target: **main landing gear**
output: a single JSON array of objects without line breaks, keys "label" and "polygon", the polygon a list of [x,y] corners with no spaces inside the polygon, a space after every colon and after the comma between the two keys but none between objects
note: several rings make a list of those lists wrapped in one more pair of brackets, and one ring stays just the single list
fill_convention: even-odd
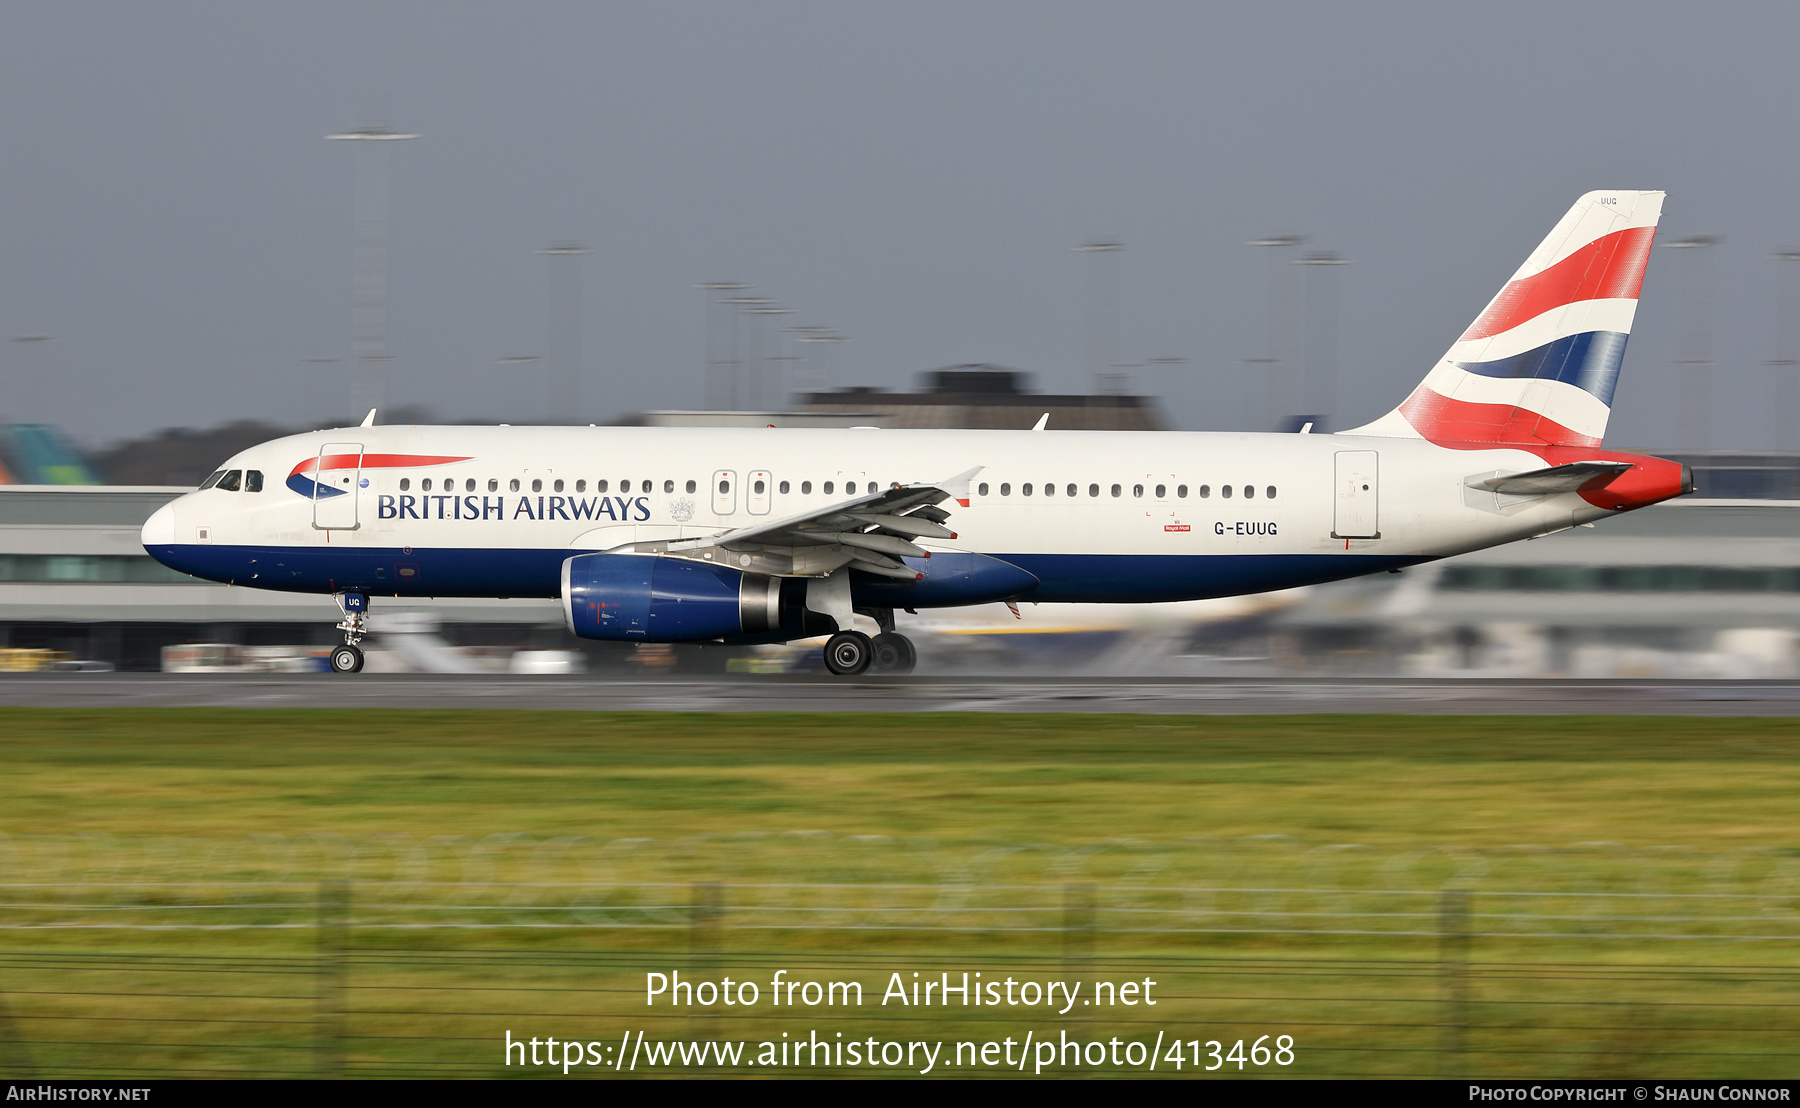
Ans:
[{"label": "main landing gear", "polygon": [[333,595],[345,619],[336,626],[344,633],[345,643],[334,649],[330,656],[330,666],[334,673],[353,673],[362,671],[365,661],[364,654],[359,645],[366,632],[369,605],[367,595],[356,593]]},{"label": "main landing gear", "polygon": [[910,673],[916,665],[917,653],[911,641],[894,630],[893,613],[891,609],[866,610],[862,613],[875,619],[881,631],[874,638],[855,630],[840,631],[829,639],[824,650],[825,663],[829,671],[838,676],[856,676],[868,672],[880,675],[898,675]]}]

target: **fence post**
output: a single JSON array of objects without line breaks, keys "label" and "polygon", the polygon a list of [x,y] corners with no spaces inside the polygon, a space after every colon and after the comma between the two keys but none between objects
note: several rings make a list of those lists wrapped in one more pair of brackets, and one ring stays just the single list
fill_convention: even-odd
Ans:
[{"label": "fence post", "polygon": [[0,1076],[29,1080],[35,1079],[36,1075],[28,1045],[12,1016],[5,999],[4,993],[0,993]]},{"label": "fence post", "polygon": [[1063,959],[1066,967],[1073,970],[1085,970],[1093,958],[1097,908],[1095,886],[1087,883],[1064,884],[1063,927]]},{"label": "fence post", "polygon": [[[689,940],[689,965],[697,978],[706,975],[715,969],[721,946],[720,926],[724,911],[723,889],[719,883],[694,883],[691,893]],[[702,1040],[714,1037],[715,1013],[695,1002],[689,1009],[688,1027],[690,1036]],[[697,1072],[706,1073],[715,1072],[713,1067],[704,1066]]]},{"label": "fence post", "polygon": [[1468,964],[1471,940],[1470,913],[1470,896],[1466,889],[1445,889],[1441,895],[1438,924],[1439,954],[1439,1036],[1438,1073],[1445,1077],[1463,1077],[1469,1002]]},{"label": "fence post", "polygon": [[349,885],[343,881],[321,882],[318,893],[315,961],[316,995],[314,1059],[316,1076],[320,1078],[340,1078],[343,1070],[343,1040],[345,1019],[346,961],[349,938]]}]

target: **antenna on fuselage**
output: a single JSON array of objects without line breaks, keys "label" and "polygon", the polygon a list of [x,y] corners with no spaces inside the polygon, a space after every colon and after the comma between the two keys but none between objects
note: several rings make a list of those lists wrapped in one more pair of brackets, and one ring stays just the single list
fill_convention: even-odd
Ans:
[{"label": "antenna on fuselage", "polygon": [[372,408],[359,426],[364,427],[373,427],[377,409]]}]

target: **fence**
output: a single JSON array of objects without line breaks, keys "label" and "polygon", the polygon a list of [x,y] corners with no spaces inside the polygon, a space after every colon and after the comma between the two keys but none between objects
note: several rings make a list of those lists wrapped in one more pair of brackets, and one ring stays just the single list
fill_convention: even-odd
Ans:
[{"label": "fence", "polygon": [[[943,852],[919,844],[779,836],[750,841],[608,844],[526,839],[438,843],[274,839],[191,842],[48,840],[0,843],[15,880],[0,883],[0,1068],[23,1077],[560,1075],[505,1050],[506,1036],[591,1042],[596,1049],[572,1074],[751,1071],[745,1060],[681,1061],[697,1042],[828,1043],[840,1061],[789,1063],[782,1072],[849,1075],[925,1069],[922,1060],[857,1068],[842,1063],[844,1042],[945,1043],[935,1071],[968,1077],[1019,1071],[978,1061],[983,1043],[1059,1044],[1050,1072],[1194,1071],[1218,1063],[1223,1074],[1741,1077],[1791,1074],[1800,1014],[1800,888],[1788,853],[1523,849],[1394,855],[1256,841]],[[647,991],[678,972],[686,983],[755,985],[755,1002],[671,1004]],[[995,1004],[913,1004],[913,983],[961,983],[997,988]],[[702,879],[649,880],[645,872],[686,869]],[[1289,1062],[1273,1060],[1279,1036],[1292,1037]],[[803,987],[782,1005],[777,980]]]}]

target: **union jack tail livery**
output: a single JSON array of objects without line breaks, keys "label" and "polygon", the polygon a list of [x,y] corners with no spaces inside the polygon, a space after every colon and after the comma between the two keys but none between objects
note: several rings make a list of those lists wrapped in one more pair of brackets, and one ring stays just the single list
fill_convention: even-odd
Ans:
[{"label": "union jack tail livery", "polygon": [[1407,399],[1390,414],[1345,434],[1416,438],[1458,448],[1481,448],[1496,445],[1598,447],[1602,441],[1664,194],[1659,191],[1599,191],[1581,197]]}]

